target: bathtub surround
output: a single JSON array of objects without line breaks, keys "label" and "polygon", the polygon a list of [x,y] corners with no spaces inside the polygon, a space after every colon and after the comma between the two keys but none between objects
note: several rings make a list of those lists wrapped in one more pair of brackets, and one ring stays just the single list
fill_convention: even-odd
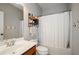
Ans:
[{"label": "bathtub surround", "polygon": [[4,39],[8,39],[16,37],[16,38],[21,36],[19,36],[20,33],[20,29],[19,31],[20,27],[20,20],[24,19],[23,18],[23,15],[22,12],[23,14],[22,10],[20,10],[12,5],[11,5],[8,3],[0,3],[0,11],[3,11],[4,13]]}]

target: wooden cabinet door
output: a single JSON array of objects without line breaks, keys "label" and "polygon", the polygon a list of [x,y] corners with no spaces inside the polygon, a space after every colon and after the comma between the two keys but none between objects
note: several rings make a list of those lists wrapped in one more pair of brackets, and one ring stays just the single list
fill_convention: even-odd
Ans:
[{"label": "wooden cabinet door", "polygon": [[21,55],[35,55],[36,53],[36,46],[33,46],[33,47]]}]

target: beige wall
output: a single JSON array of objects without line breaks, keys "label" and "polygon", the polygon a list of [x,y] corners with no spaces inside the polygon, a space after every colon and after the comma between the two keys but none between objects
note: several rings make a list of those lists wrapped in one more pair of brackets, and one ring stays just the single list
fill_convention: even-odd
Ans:
[{"label": "beige wall", "polygon": [[[73,54],[78,54],[79,56],[79,22],[78,24],[79,18],[79,4],[75,3],[77,4],[73,3],[71,6],[72,14],[72,48]],[[76,27],[73,27],[74,23],[76,24]]]},{"label": "beige wall", "polygon": [[28,13],[33,13],[34,16],[40,16],[41,14],[41,10],[39,6],[37,4],[31,3],[28,4],[28,3],[24,4],[23,5],[24,17],[24,38],[28,40],[30,39],[29,34],[28,19]]},{"label": "beige wall", "polygon": [[25,5],[26,9],[27,7],[28,13],[31,13],[35,16],[40,16],[42,13],[42,11],[40,7],[37,3],[26,3]]},{"label": "beige wall", "polygon": [[[23,12],[15,7],[7,3],[4,4],[3,2],[1,5],[0,3],[0,11],[3,11],[4,13],[4,38],[6,38],[6,39],[19,37],[19,33],[20,25],[20,20],[24,19],[22,17],[23,15],[22,14]],[[14,29],[10,29],[13,27],[14,27]],[[8,28],[7,29],[7,27],[8,27]],[[9,29],[9,27],[10,27],[10,28]]]}]

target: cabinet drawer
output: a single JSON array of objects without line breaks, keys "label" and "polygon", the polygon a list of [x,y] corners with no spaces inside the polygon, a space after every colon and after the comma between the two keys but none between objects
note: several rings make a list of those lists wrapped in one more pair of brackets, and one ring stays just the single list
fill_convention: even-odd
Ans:
[{"label": "cabinet drawer", "polygon": [[35,55],[36,53],[36,46],[33,46],[33,47],[21,55]]}]

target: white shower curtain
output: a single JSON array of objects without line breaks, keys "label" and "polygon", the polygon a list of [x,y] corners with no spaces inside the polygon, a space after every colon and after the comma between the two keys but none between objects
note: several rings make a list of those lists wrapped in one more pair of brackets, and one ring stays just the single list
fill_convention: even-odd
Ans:
[{"label": "white shower curtain", "polygon": [[69,34],[69,12],[64,12],[62,13],[56,14],[45,16],[40,17],[39,20],[39,40],[41,44],[49,47],[60,48],[66,48],[69,40],[69,36],[68,38]]}]

